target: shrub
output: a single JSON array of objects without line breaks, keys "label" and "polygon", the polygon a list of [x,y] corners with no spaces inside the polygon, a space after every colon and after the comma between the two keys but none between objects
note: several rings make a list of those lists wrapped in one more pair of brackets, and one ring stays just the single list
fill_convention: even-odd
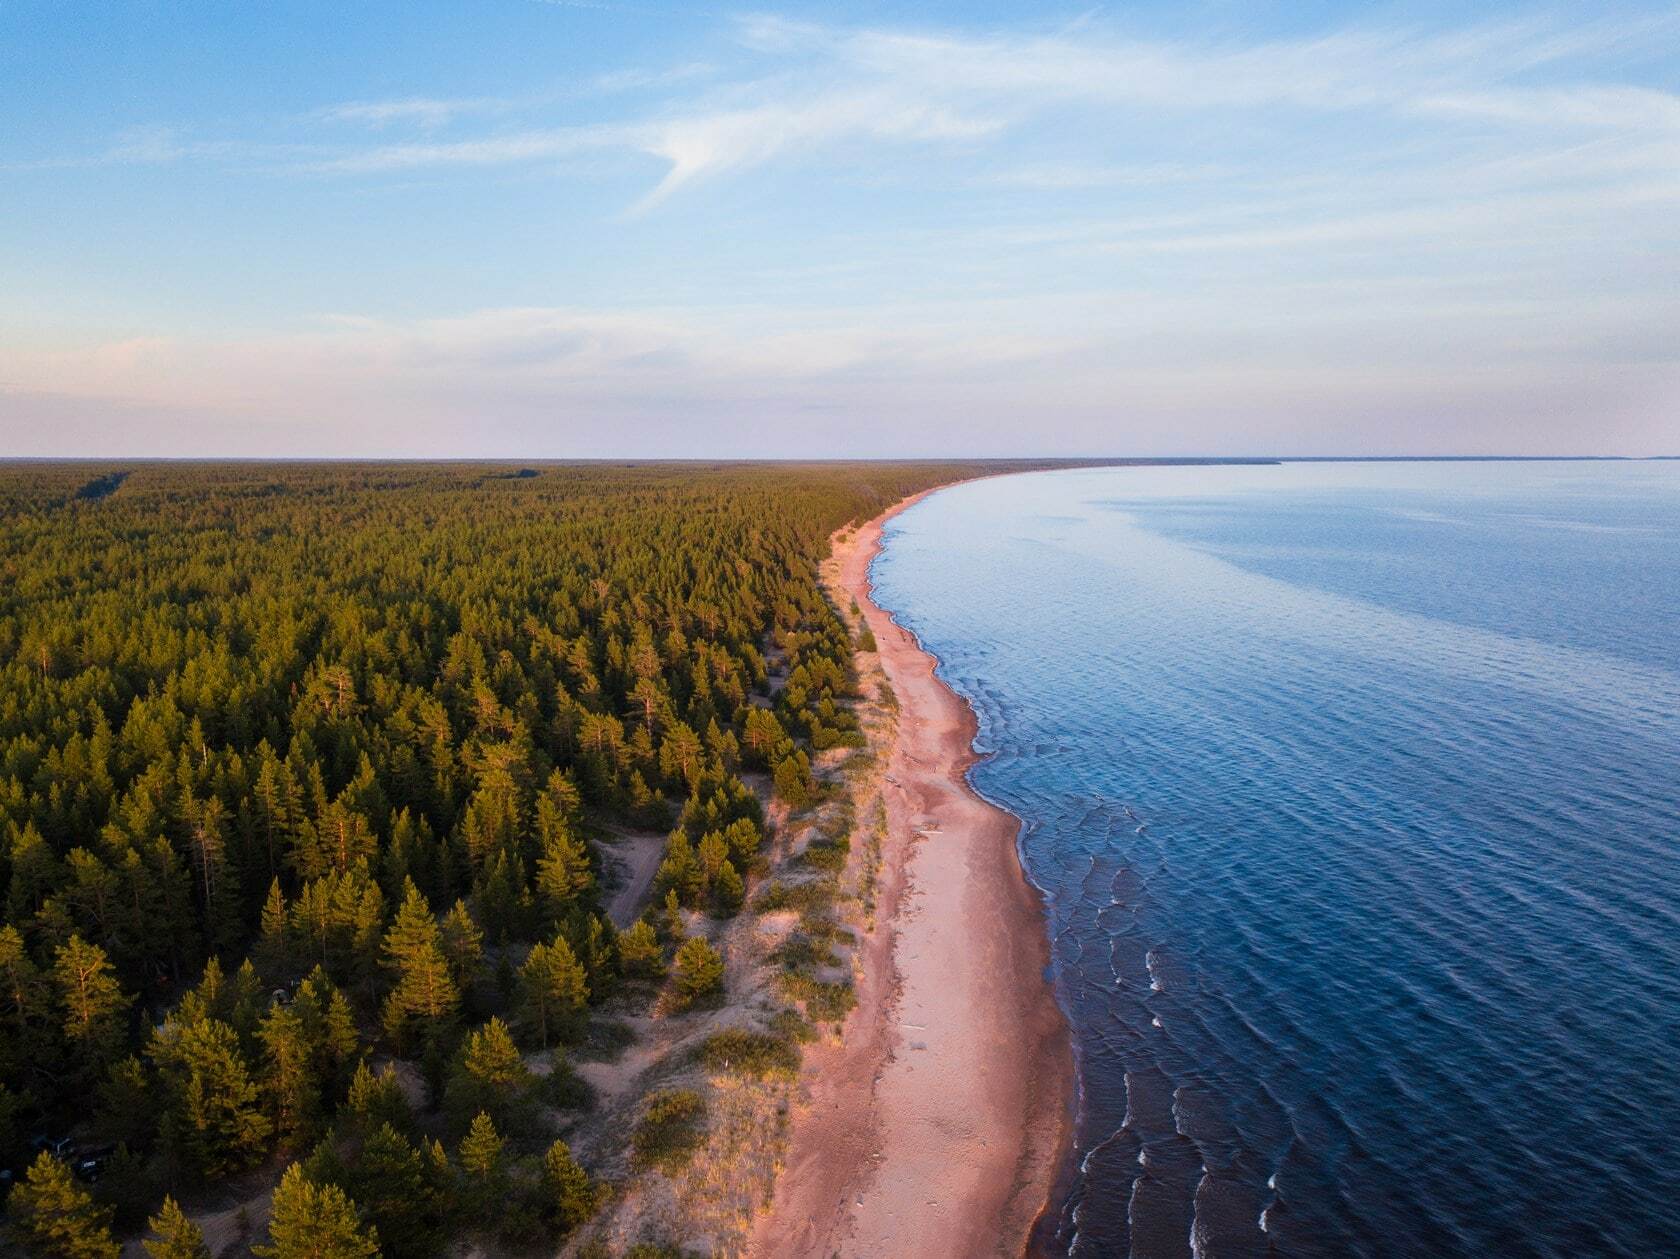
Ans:
[{"label": "shrub", "polygon": [[831,872],[838,872],[844,867],[850,850],[850,842],[842,839],[837,841],[814,841],[806,847],[803,858],[806,863],[819,869]]},{"label": "shrub", "polygon": [[691,1090],[660,1090],[649,1094],[645,1101],[643,1114],[632,1133],[632,1160],[637,1167],[655,1167],[670,1175],[684,1167],[703,1142],[705,1106],[701,1095]]},{"label": "shrub", "polygon": [[586,1111],[593,1108],[596,1096],[594,1088],[558,1052],[553,1055],[552,1069],[548,1075],[540,1079],[534,1093],[549,1105],[559,1110]]},{"label": "shrub", "polygon": [[803,1003],[807,1017],[816,1022],[839,1022],[856,1006],[856,996],[850,984],[819,981],[807,975],[795,973],[782,975],[783,990],[790,998]]},{"label": "shrub", "polygon": [[770,1020],[770,1029],[772,1033],[796,1044],[810,1043],[816,1039],[815,1029],[793,1008],[784,1008],[776,1013]]},{"label": "shrub", "polygon": [[801,1053],[797,1046],[782,1036],[738,1028],[717,1032],[704,1042],[701,1048],[701,1059],[709,1071],[761,1077],[774,1076],[790,1077],[796,1074],[801,1062]]}]

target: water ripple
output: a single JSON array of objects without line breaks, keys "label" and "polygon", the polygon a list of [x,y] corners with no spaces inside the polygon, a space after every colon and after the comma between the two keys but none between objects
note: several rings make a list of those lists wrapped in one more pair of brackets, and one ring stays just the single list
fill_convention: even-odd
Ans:
[{"label": "water ripple", "polygon": [[1671,1153],[1680,1122],[1680,806],[1674,787],[1680,728],[1680,467],[1634,464],[1099,471],[1000,478],[935,495],[898,519],[876,571],[881,599],[942,658],[941,674],[974,702],[982,722],[975,785],[1023,817],[1022,856],[1046,896],[1057,990],[1075,1032],[1081,1108],[1074,1189],[1057,1216],[1069,1255],[1506,1256],[1529,1259],[1670,1253],[1680,1233],[1680,1174]]}]

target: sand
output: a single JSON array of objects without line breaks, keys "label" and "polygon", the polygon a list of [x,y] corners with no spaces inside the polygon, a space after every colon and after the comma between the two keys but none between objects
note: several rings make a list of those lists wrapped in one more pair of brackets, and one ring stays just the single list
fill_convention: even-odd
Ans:
[{"label": "sand", "polygon": [[842,1043],[810,1053],[808,1103],[795,1110],[789,1158],[771,1206],[754,1229],[751,1253],[766,1256],[974,1256],[1023,1254],[1035,1219],[1046,1206],[1069,1136],[1073,1068],[1066,1027],[1045,977],[1048,949],[1040,898],[1022,874],[1015,846],[1019,821],[975,796],[963,777],[973,761],[974,717],[968,705],[933,675],[935,660],[871,600],[867,569],[880,544],[882,524],[919,494],[836,543],[840,585],[856,600],[876,638],[882,667],[900,702],[899,728],[884,769],[883,792],[888,811],[875,927],[860,947],[859,1004],[846,1023]]}]

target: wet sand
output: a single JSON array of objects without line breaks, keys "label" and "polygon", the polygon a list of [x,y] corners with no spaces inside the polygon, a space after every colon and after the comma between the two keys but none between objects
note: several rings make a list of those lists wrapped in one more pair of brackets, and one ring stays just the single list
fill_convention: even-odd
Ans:
[{"label": "wet sand", "polygon": [[1016,853],[1017,819],[976,797],[966,782],[976,725],[969,706],[933,675],[935,660],[870,599],[868,572],[886,520],[917,500],[918,494],[835,544],[842,587],[860,606],[879,646],[881,664],[900,702],[899,731],[884,765],[888,834],[883,846],[876,927],[860,946],[859,1004],[845,1026],[843,1043],[810,1052],[809,1101],[794,1114],[790,1154],[771,1207],[754,1230],[751,1253],[766,1256],[1020,1256],[1051,1191],[1069,1139],[1073,1069],[1066,1026],[1045,978],[1048,950],[1039,896],[1023,876]]}]

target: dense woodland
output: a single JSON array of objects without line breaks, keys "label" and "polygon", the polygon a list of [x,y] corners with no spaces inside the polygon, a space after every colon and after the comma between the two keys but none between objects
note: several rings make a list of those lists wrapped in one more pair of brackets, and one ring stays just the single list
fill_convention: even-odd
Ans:
[{"label": "dense woodland", "polygon": [[[563,1050],[620,984],[661,980],[692,997],[718,981],[717,954],[683,935],[677,906],[725,916],[740,906],[765,834],[762,800],[741,778],[759,772],[795,807],[812,788],[811,754],[859,738],[846,705],[853,646],[814,578],[831,532],[919,488],[976,472],[974,465],[213,465],[0,464],[0,1162],[18,1182],[7,1206],[11,1241],[40,1255],[110,1257],[120,1236],[147,1232],[158,1256],[203,1253],[179,1206],[257,1168],[285,1169],[275,1199],[271,1255],[426,1255],[455,1230],[494,1218],[502,1236],[556,1237],[588,1215],[601,1187],[531,1119],[534,1098],[562,1107],[574,1085]],[[594,835],[611,824],[670,831],[657,910],[620,936],[605,916]],[[403,1090],[392,1060],[415,1064],[424,1095]],[[553,1070],[533,1076],[524,1055],[553,1046]]]}]

